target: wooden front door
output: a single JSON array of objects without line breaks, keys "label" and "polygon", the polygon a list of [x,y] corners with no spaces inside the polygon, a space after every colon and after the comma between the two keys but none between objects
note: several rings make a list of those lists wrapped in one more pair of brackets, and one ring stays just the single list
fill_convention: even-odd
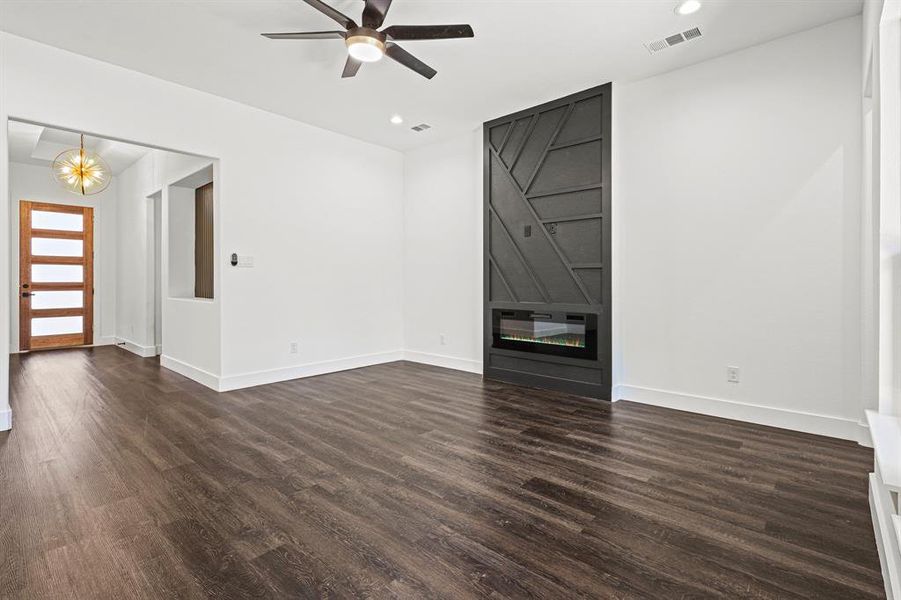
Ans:
[{"label": "wooden front door", "polygon": [[93,208],[22,201],[20,205],[19,283],[19,326],[20,350],[44,349],[93,344]]}]

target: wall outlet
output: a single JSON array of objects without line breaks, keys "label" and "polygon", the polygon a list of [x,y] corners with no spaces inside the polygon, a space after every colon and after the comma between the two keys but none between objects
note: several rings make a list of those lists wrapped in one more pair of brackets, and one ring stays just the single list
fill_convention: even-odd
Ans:
[{"label": "wall outlet", "polygon": [[290,342],[289,347],[289,353],[293,354],[297,354],[298,352],[298,342],[294,341],[295,342]]},{"label": "wall outlet", "polygon": [[446,345],[446,338],[445,334],[440,334],[440,344],[442,345]]},{"label": "wall outlet", "polygon": [[733,366],[727,366],[726,370],[727,378],[727,382],[734,383],[740,383],[740,371],[739,367]]}]

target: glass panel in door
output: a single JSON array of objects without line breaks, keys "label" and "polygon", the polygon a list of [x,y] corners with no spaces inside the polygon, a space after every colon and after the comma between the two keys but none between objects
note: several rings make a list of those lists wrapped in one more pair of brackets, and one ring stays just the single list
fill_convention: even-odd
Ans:
[{"label": "glass panel in door", "polygon": [[83,253],[84,241],[80,239],[47,238],[40,238],[32,237],[31,251],[33,256],[51,256],[74,257],[82,257]]},{"label": "glass panel in door", "polygon": [[33,210],[31,213],[31,225],[32,229],[36,229],[55,230],[80,232],[84,230],[84,220],[83,213],[65,212],[59,212],[44,210]]},{"label": "glass panel in door", "polygon": [[81,333],[84,325],[83,316],[68,316],[64,317],[31,318],[31,336],[44,336],[74,334]]}]

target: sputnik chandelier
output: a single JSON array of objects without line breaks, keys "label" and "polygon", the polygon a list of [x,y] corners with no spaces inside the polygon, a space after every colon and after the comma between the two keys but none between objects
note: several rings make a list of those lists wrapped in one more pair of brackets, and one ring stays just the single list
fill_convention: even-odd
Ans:
[{"label": "sputnik chandelier", "polygon": [[53,162],[52,171],[55,179],[62,187],[69,191],[83,196],[96,194],[103,191],[109,184],[111,180],[111,171],[105,161],[98,154],[86,150],[84,146],[84,134],[80,134],[80,148],[69,149],[59,154]]}]

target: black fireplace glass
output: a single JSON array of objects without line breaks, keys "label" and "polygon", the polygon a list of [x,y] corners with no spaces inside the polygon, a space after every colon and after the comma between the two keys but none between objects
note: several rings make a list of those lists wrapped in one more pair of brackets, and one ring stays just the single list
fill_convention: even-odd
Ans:
[{"label": "black fireplace glass", "polygon": [[493,347],[528,352],[595,360],[597,356],[597,316],[593,314],[493,309]]}]

